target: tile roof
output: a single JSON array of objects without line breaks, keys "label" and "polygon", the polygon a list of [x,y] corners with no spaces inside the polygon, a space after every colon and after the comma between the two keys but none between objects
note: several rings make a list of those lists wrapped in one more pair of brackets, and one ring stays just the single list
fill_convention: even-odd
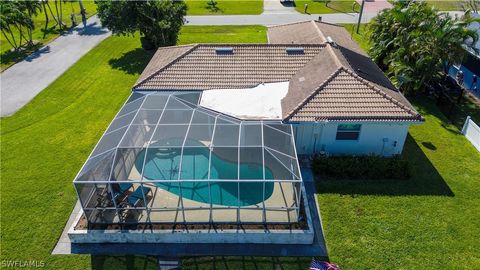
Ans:
[{"label": "tile roof", "polygon": [[[253,88],[261,83],[289,81],[289,89],[287,94],[282,100],[282,117],[288,121],[424,121],[409,102],[393,85],[380,69],[350,37],[349,33],[342,26],[312,21],[269,27],[268,32],[269,44],[202,44],[162,48],[158,50],[134,86],[134,90],[199,90]],[[303,53],[288,52],[287,48],[303,48]],[[220,48],[233,48],[233,53],[216,51]],[[329,43],[329,36],[335,43]]]},{"label": "tile roof", "polygon": [[[133,89],[151,90],[202,90],[228,88],[241,88],[254,87],[261,83],[288,81],[293,75],[321,51],[325,44],[306,44],[301,46],[304,50],[304,54],[296,53],[287,53],[287,49],[292,45],[248,44],[210,44],[206,45],[195,45],[166,65],[167,60],[163,60],[164,52],[157,53],[147,67],[148,72],[144,72]],[[217,48],[233,48],[233,53],[216,53]],[[151,70],[158,70],[152,74]]]},{"label": "tile roof", "polygon": [[139,83],[148,79],[154,74],[178,58],[191,50],[195,45],[187,45],[185,46],[179,46],[165,47],[159,48],[137,80],[136,85]]},{"label": "tile roof", "polygon": [[[392,111],[388,111],[391,120],[422,121],[421,117],[405,97],[395,87],[380,69],[357,44],[346,30],[341,26],[315,21],[307,21],[269,27],[268,32],[269,42],[273,44],[280,43],[310,43],[320,42],[324,44],[328,43],[327,38],[329,37],[335,42],[319,54],[322,60],[315,61],[315,57],[304,69],[300,69],[291,81],[289,94],[282,101],[284,119],[294,120],[296,115],[306,106],[305,102],[311,98],[321,87],[327,78],[340,69],[350,72],[354,78],[349,81],[350,85],[344,84],[346,88],[351,88],[360,87],[366,83],[376,91],[380,91],[387,100],[408,114],[406,115]],[[371,107],[356,107],[358,116],[365,115],[362,119],[367,120],[385,120],[385,117],[378,115],[372,111],[372,106],[377,103],[372,99]],[[331,114],[327,117],[319,108],[317,116],[308,118],[304,117],[302,121],[314,121],[315,118],[322,119],[326,117],[331,120],[349,119],[353,120],[359,118],[342,116],[337,119]],[[355,101],[357,96],[353,95],[344,97]],[[348,109],[343,109],[351,115],[355,114]],[[312,115],[312,110],[310,106],[307,114]],[[366,117],[366,110],[370,110],[370,116]],[[376,110],[381,110],[386,107],[381,106]],[[310,35],[317,33],[315,39]],[[300,82],[297,78],[306,78]],[[362,84],[357,84],[358,79]],[[340,89],[337,90],[341,96]]]},{"label": "tile roof", "polygon": [[338,121],[410,121],[421,120],[417,112],[405,106],[370,83],[347,69],[341,67],[332,74],[326,80],[316,91],[305,100],[292,112],[286,118],[286,120],[295,122]]}]

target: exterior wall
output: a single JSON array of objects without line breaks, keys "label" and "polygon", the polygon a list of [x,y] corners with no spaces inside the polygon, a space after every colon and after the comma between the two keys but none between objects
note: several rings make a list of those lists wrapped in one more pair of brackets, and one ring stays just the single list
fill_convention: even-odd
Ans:
[{"label": "exterior wall", "polygon": [[314,232],[311,230],[273,230],[266,232],[262,230],[242,231],[229,230],[219,231],[199,230],[181,231],[161,230],[130,231],[110,230],[99,231],[91,230],[73,230],[73,228],[69,230],[68,235],[72,243],[175,243],[194,244],[192,243],[205,244],[231,243],[240,244],[248,243],[255,244],[312,244],[314,239]]},{"label": "exterior wall", "polygon": [[336,140],[337,127],[338,123],[297,123],[292,125],[294,126],[294,134],[296,142],[297,153],[308,155],[319,153],[323,151],[333,155],[364,155],[373,154],[385,156],[389,156],[401,154],[408,131],[409,124],[401,123],[370,123],[362,124],[358,140],[353,141],[349,140],[344,141],[340,140]]}]

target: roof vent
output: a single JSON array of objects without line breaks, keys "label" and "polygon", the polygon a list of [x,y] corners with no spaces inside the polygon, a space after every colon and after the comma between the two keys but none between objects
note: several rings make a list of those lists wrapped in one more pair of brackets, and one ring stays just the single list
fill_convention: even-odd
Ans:
[{"label": "roof vent", "polygon": [[304,53],[304,48],[302,47],[287,47],[286,50],[287,54],[304,54],[305,52]]},{"label": "roof vent", "polygon": [[327,39],[327,43],[335,47],[336,45],[336,44],[330,36],[327,36],[326,41]]},{"label": "roof vent", "polygon": [[233,47],[222,47],[220,48],[216,48],[215,50],[217,55],[218,54],[223,54],[221,55],[229,54],[233,54]]}]

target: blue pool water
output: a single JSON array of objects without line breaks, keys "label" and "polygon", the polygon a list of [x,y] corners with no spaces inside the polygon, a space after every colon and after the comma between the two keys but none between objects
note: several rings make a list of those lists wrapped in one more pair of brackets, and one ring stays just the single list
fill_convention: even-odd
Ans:
[{"label": "blue pool water", "polygon": [[[237,171],[238,167],[237,162],[232,162],[221,158],[212,152],[211,163],[209,166],[209,149],[205,147],[197,147],[195,148],[185,148],[181,166],[180,165],[181,148],[148,149],[146,155],[140,153],[135,163],[136,168],[140,172],[142,168],[144,160],[144,156],[146,156],[144,171],[144,177],[151,180],[167,180],[167,182],[159,183],[154,183],[158,187],[180,196],[180,190],[179,183],[168,183],[168,180],[179,179],[179,170],[181,167],[180,179],[208,179],[208,167],[211,166],[210,175],[210,179],[237,179]],[[210,182],[212,204],[228,206],[238,206],[238,182]],[[263,182],[240,182],[240,206],[245,206],[257,204],[263,202]],[[197,181],[195,182],[181,182],[181,191],[184,198],[204,203],[209,203],[209,186],[208,182]],[[250,164],[240,164],[240,174],[242,179],[263,179],[263,167],[258,164],[248,163]],[[272,195],[274,186],[273,182],[265,182],[265,200]],[[273,175],[271,171],[266,168],[265,175],[267,179],[273,179]]]}]

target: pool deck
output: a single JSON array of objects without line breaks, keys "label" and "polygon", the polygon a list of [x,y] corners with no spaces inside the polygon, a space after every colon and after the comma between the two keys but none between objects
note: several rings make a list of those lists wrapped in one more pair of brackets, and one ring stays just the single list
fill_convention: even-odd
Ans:
[{"label": "pool deck", "polygon": [[[291,244],[286,245],[274,244],[176,244],[172,243],[140,244],[135,243],[121,244],[81,244],[65,243],[65,238],[61,243],[59,242],[54,250],[56,254],[85,254],[108,255],[124,255],[129,254],[159,256],[170,257],[195,256],[305,256],[328,257],[318,205],[315,194],[316,192],[312,173],[310,168],[302,167],[301,170],[310,211],[315,233],[314,241],[311,245]],[[71,227],[67,225],[65,228],[66,232]],[[74,210],[71,215],[77,215]]]}]

